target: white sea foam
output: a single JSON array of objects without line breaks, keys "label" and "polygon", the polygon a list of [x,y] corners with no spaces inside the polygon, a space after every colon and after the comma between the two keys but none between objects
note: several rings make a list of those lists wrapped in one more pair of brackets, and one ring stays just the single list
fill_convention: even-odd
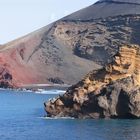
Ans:
[{"label": "white sea foam", "polygon": [[44,89],[39,89],[36,91],[30,90],[24,89],[26,88],[20,89],[8,89],[0,88],[0,91],[14,91],[20,93],[29,93],[42,94],[56,94],[56,95],[60,94],[64,94],[66,91],[65,90],[53,89],[46,90]]},{"label": "white sea foam", "polygon": [[35,91],[35,93],[40,94],[61,94],[65,93],[65,90],[54,90],[56,89],[50,90],[46,90],[40,89],[37,91]]},{"label": "white sea foam", "polygon": [[59,120],[64,119],[76,119],[72,117],[37,117],[43,119],[52,120],[61,119]]}]

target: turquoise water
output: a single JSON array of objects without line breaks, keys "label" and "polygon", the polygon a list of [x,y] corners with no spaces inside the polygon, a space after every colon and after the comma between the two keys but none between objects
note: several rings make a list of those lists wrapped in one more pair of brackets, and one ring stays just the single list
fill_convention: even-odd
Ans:
[{"label": "turquoise water", "polygon": [[63,119],[44,119],[43,117],[45,113],[43,107],[43,102],[52,97],[57,95],[48,95],[36,94],[21,92],[17,92],[5,90],[6,91],[0,90],[0,140],[140,140],[140,120],[85,120]]}]

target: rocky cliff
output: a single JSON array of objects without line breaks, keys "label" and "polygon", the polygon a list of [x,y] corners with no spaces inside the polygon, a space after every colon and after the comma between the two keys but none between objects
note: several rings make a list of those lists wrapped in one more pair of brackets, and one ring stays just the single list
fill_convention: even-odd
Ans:
[{"label": "rocky cliff", "polygon": [[140,45],[140,5],[139,0],[135,1],[131,0],[101,0],[96,3],[79,11],[61,19],[41,29],[21,38],[3,45],[0,48],[0,65],[9,71],[12,76],[12,80],[15,85],[34,84],[59,83],[71,84],[75,83],[91,70],[100,68],[106,64],[112,61],[112,56],[117,53],[120,46],[124,44],[136,44]]},{"label": "rocky cliff", "polygon": [[98,70],[94,70],[84,77],[81,81],[69,88],[65,94],[60,96],[55,99],[53,99],[48,102],[44,103],[46,111],[48,116],[52,117],[56,116],[61,117],[69,117],[67,116],[78,118],[140,118],[140,62],[140,47],[135,45],[126,45],[121,47],[117,53],[113,58],[112,62],[108,64],[104,67]]}]

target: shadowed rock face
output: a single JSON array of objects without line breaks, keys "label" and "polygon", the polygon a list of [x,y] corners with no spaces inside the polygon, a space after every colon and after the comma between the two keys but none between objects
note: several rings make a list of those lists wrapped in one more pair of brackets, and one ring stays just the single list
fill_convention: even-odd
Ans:
[{"label": "shadowed rock face", "polygon": [[59,20],[45,27],[26,36],[6,44],[0,47],[0,64],[12,74],[14,85],[21,86],[25,84],[36,84],[55,83],[59,83],[72,84],[77,82],[82,77],[90,71],[94,69],[96,70],[100,68],[106,64],[112,61],[112,56],[117,53],[120,46],[126,44],[136,44],[140,45],[140,6],[139,1],[104,0],[105,1],[100,1],[88,7],[70,15]]},{"label": "shadowed rock face", "polygon": [[139,46],[132,45],[130,46],[122,46],[119,50],[117,54],[113,57],[113,61],[101,69],[92,71],[79,82],[75,85],[69,88],[65,94],[47,102],[44,105],[48,116],[52,117],[56,116],[61,117],[69,117],[67,116],[78,118],[140,118],[140,63],[139,65],[140,59],[140,50]]},{"label": "shadowed rock face", "polygon": [[10,71],[6,71],[8,70],[3,67],[5,66],[1,67],[0,68],[0,87],[3,88],[14,88],[15,87],[12,81],[12,75],[8,72]]}]

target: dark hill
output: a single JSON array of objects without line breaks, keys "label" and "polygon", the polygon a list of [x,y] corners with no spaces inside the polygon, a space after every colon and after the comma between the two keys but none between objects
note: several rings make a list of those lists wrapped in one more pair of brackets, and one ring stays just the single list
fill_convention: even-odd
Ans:
[{"label": "dark hill", "polygon": [[101,0],[92,5],[86,8],[76,12],[64,18],[66,20],[87,20],[103,18],[112,17],[122,15],[122,16],[127,15],[133,15],[140,14],[140,1],[138,0]]}]

